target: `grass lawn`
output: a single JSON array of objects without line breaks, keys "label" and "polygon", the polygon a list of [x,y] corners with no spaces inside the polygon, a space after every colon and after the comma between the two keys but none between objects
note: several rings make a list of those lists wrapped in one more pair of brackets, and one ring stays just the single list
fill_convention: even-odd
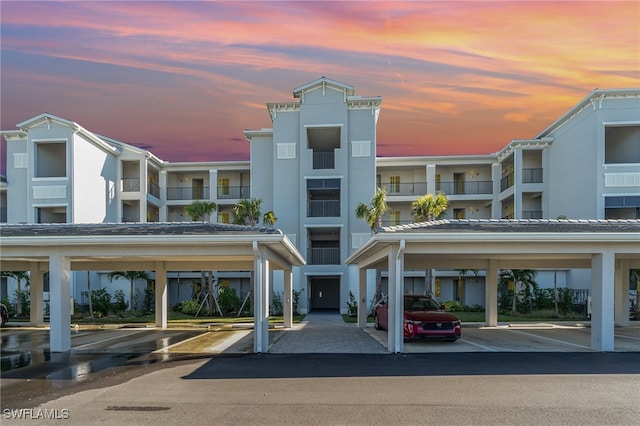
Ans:
[{"label": "grass lawn", "polygon": [[[188,324],[193,325],[214,323],[219,324],[253,323],[254,319],[252,316],[229,317],[209,316],[205,317],[203,316],[195,317],[190,315],[186,315],[180,312],[170,311],[168,314],[168,324]],[[140,315],[134,315],[128,316],[126,313],[122,315],[113,315],[97,318],[91,318],[87,317],[79,318],[72,318],[72,323],[77,324],[129,324],[134,323],[138,324],[155,323],[155,318],[154,314]],[[272,316],[268,318],[270,323],[281,323],[284,321],[282,316]],[[293,322],[298,324],[304,317],[304,315],[294,315]]]}]

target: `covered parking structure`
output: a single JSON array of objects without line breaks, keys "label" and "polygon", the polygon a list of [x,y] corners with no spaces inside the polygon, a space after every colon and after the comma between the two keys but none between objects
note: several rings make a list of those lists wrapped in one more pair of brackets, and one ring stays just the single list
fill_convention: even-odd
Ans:
[{"label": "covered parking structure", "polygon": [[65,352],[71,349],[70,287],[72,271],[106,270],[111,271],[155,271],[155,327],[167,328],[167,271],[253,271],[254,323],[254,351],[259,353],[268,351],[270,277],[273,270],[284,270],[284,327],[292,327],[292,267],[306,264],[305,260],[288,238],[278,229],[195,222],[181,223],[71,224],[5,225],[1,226],[2,248],[0,255],[1,269],[7,271],[30,271],[31,324],[43,324],[43,273],[49,271],[50,293],[50,348],[52,352]]},{"label": "covered parking structure", "polygon": [[390,352],[403,352],[404,270],[409,269],[477,269],[486,271],[485,302],[485,321],[487,326],[497,326],[497,294],[498,271],[503,269],[568,268],[591,269],[591,349],[598,351],[614,351],[614,325],[624,326],[629,324],[629,271],[640,267],[640,220],[444,220],[383,228],[352,254],[345,262],[358,265],[358,327],[367,327],[366,269],[388,269],[389,326],[387,346]]}]

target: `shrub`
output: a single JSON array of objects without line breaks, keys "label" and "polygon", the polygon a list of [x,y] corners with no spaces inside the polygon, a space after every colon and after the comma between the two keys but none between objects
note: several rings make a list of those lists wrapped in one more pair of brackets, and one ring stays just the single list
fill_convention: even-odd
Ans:
[{"label": "shrub", "polygon": [[143,307],[144,311],[147,312],[151,312],[153,309],[155,297],[155,292],[153,288],[151,287],[147,287],[144,292]]},{"label": "shrub", "polygon": [[273,315],[282,315],[283,313],[283,306],[282,299],[279,293],[275,292],[274,291],[272,302]]},{"label": "shrub", "polygon": [[200,305],[198,301],[196,300],[184,300],[180,305],[180,310],[183,314],[195,316],[198,312]]},{"label": "shrub", "polygon": [[448,312],[460,312],[464,309],[461,303],[462,302],[449,300],[445,302],[445,310]]},{"label": "shrub", "polygon": [[357,315],[358,305],[357,301],[355,297],[351,291],[349,291],[349,299],[347,302],[348,312],[349,316],[355,316]]},{"label": "shrub", "polygon": [[218,302],[223,315],[226,315],[230,313],[234,313],[238,312],[241,306],[242,302],[240,298],[237,294],[235,289],[227,287],[221,287],[218,291]]},{"label": "shrub", "polygon": [[91,293],[91,297],[93,312],[95,316],[100,317],[109,313],[111,305],[111,296],[104,287],[97,290],[93,290]]},{"label": "shrub", "polygon": [[113,311],[116,312],[122,312],[126,311],[127,307],[127,303],[125,300],[124,290],[116,290],[114,296]]},{"label": "shrub", "polygon": [[293,295],[293,303],[292,301],[293,307],[293,314],[295,315],[299,314],[299,306],[300,292],[299,292],[295,290],[292,291]]}]

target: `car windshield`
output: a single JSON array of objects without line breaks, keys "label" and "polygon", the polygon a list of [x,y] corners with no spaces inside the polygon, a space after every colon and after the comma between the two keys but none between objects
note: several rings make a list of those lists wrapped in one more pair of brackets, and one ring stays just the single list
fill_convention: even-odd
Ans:
[{"label": "car windshield", "polygon": [[427,297],[413,297],[409,298],[404,298],[404,309],[414,311],[423,311],[438,310],[441,308],[439,304],[431,298]]}]

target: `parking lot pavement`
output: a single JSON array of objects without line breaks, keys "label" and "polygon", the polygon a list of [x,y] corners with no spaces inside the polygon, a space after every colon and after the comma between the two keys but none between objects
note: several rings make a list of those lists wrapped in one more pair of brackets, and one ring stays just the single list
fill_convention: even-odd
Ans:
[{"label": "parking lot pavement", "polygon": [[[591,352],[590,328],[588,324],[537,323],[538,324],[517,323],[513,324],[504,324],[497,327],[487,327],[477,324],[463,324],[462,338],[455,342],[447,342],[428,340],[413,341],[404,343],[404,352],[409,353],[454,352]],[[640,352],[640,324],[634,323],[627,327],[615,327],[615,352]],[[372,327],[367,327],[366,332],[386,347],[387,341],[387,332],[376,330]]]}]

